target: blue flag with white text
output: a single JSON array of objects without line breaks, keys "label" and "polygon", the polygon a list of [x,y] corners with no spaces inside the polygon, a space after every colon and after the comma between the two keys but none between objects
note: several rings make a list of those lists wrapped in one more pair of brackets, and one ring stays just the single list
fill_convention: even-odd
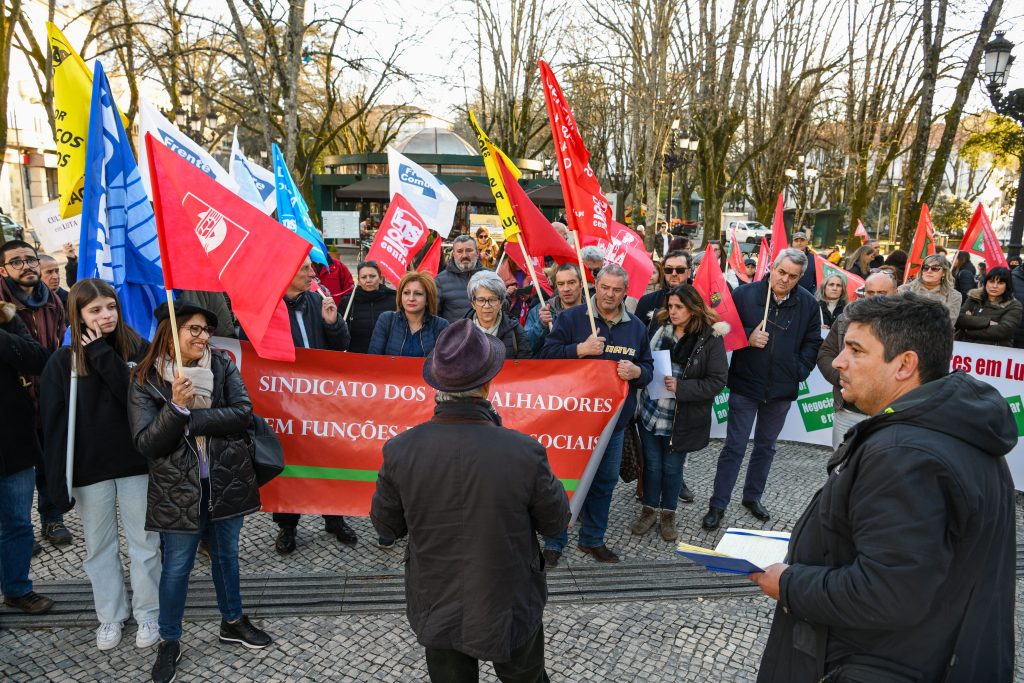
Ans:
[{"label": "blue flag with white text", "polygon": [[277,200],[277,216],[280,223],[310,243],[312,247],[309,255],[311,260],[328,266],[327,249],[319,232],[314,226],[310,218],[307,204],[295,184],[288,170],[278,146],[273,143],[272,148]]},{"label": "blue flag with white text", "polygon": [[140,178],[138,166],[112,98],[110,84],[98,59],[95,66],[86,153],[85,178],[81,223],[78,279],[97,278],[110,283],[118,294],[125,321],[146,339],[151,339],[156,327],[153,310],[165,298],[158,240],[153,210]]}]

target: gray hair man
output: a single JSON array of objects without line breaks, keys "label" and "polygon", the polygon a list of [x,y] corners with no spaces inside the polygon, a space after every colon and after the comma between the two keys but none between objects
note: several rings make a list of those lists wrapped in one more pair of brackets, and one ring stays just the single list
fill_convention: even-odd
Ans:
[{"label": "gray hair man", "polygon": [[483,269],[479,257],[477,244],[474,237],[467,235],[461,235],[453,241],[452,253],[445,268],[435,279],[438,291],[438,316],[445,318],[450,323],[464,318],[471,308],[467,289],[470,278]]},{"label": "gray hair man", "polygon": [[410,537],[405,575],[408,619],[419,643],[425,647],[427,667],[431,681],[476,680],[479,660],[491,660],[500,680],[547,681],[544,662],[543,612],[547,594],[543,562],[535,533],[553,535],[565,530],[571,515],[565,490],[550,468],[545,448],[533,438],[502,426],[501,419],[487,398],[493,378],[500,372],[505,358],[503,345],[465,319],[445,327],[423,365],[423,379],[438,391],[433,418],[387,441],[369,519],[383,538]]},{"label": "gray hair man", "polygon": [[591,271],[592,275],[596,276],[605,265],[606,255],[604,251],[601,247],[594,245],[589,245],[582,248],[580,252],[584,263],[584,267]]},{"label": "gray hair man", "polygon": [[840,374],[843,397],[871,416],[854,427],[828,463],[829,478],[795,525],[785,564],[772,564],[749,578],[778,603],[757,676],[760,683],[819,680],[944,681],[948,682],[1007,681],[1014,679],[1015,493],[1005,456],[1017,443],[1017,426],[1006,400],[993,387],[961,371],[948,373],[954,338],[941,303],[910,294],[904,297],[877,296],[854,301],[844,311],[849,322],[842,351],[832,362]]},{"label": "gray hair man", "polygon": [[[818,352],[816,363],[823,376],[833,385],[834,411],[832,438],[833,448],[838,448],[845,434],[855,425],[868,417],[865,413],[856,406],[843,400],[839,378],[839,372],[831,365],[843,348],[848,319],[842,312],[830,329]],[[897,282],[889,271],[883,270],[869,275],[864,284],[864,297],[881,296],[894,296],[897,292]]]},{"label": "gray hair man", "polygon": [[[604,544],[612,493],[618,478],[625,428],[632,421],[636,408],[636,390],[649,384],[653,376],[653,361],[645,325],[627,312],[624,303],[628,286],[628,274],[622,267],[611,263],[599,271],[596,278],[596,294],[590,300],[596,316],[593,321],[598,333],[593,333],[587,306],[576,306],[564,311],[559,317],[540,351],[540,358],[575,359],[597,358],[617,361],[617,377],[629,384],[629,391],[581,509],[578,549],[594,557],[598,562],[617,563],[620,558]],[[554,536],[546,536],[544,556],[548,565],[555,567],[568,541],[567,532]]]},{"label": "gray hair man", "polygon": [[569,308],[583,303],[583,277],[577,265],[572,263],[563,263],[556,268],[553,276],[556,295],[542,305],[539,303],[532,307],[528,316],[525,329],[534,354],[538,353],[558,315]]},{"label": "gray hair man", "polygon": [[733,299],[748,338],[749,346],[732,352],[728,383],[730,391],[726,441],[719,455],[713,493],[702,526],[708,530],[718,529],[732,495],[755,419],[754,441],[740,503],[757,519],[765,521],[771,518],[761,501],[776,449],[776,442],[792,402],[797,396],[800,382],[804,381],[813,369],[821,342],[820,309],[813,295],[797,284],[807,266],[807,255],[796,249],[790,248],[779,252],[768,278],[735,288]]}]

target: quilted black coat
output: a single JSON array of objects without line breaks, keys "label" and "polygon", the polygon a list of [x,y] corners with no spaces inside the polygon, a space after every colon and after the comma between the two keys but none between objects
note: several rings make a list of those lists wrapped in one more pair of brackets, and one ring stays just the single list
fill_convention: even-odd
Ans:
[{"label": "quilted black coat", "polygon": [[214,377],[211,409],[192,409],[189,415],[182,414],[170,405],[171,389],[168,383],[158,381],[155,371],[146,377],[143,386],[133,379],[129,392],[129,419],[135,446],[147,459],[150,472],[146,524],[147,530],[165,532],[194,532],[199,530],[201,492],[198,453],[195,436],[206,436],[210,465],[209,519],[217,520],[256,512],[260,507],[260,498],[246,430],[251,418],[252,404],[237,367],[227,355],[214,350],[211,365]]}]

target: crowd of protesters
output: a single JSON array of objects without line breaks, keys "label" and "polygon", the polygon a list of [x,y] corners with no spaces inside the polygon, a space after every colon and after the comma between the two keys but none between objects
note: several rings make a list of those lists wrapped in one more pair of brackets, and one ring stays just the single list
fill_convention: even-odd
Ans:
[{"label": "crowd of protesters", "polygon": [[[438,391],[435,419],[388,442],[371,515],[381,548],[409,535],[409,621],[425,648],[432,680],[474,680],[477,659],[493,660],[501,680],[547,681],[543,663],[544,570],[557,567],[569,542],[567,497],[538,443],[505,428],[486,397],[505,359],[610,359],[629,391],[584,500],[576,529],[578,550],[605,564],[621,560],[605,540],[628,429],[642,444],[643,478],[632,534],[656,532],[667,544],[677,541],[677,506],[698,497],[685,483],[685,458],[710,442],[712,400],[728,387],[729,419],[702,525],[708,531],[720,528],[752,439],[740,504],[759,522],[772,518],[762,501],[780,433],[798,388],[816,366],[835,387],[834,447],[861,460],[881,436],[858,437],[879,428],[877,398],[848,374],[850,348],[878,343],[924,358],[917,337],[879,331],[879,318],[906,310],[941,338],[1021,347],[1024,270],[992,267],[978,280],[969,258],[928,255],[915,279],[899,287],[896,264],[882,262],[876,242],[851,253],[846,267],[866,280],[860,298],[889,301],[874,308],[849,300],[845,279],[834,274],[817,283],[814,260],[838,255],[815,255],[802,231],[771,263],[766,277],[741,286],[733,273],[730,287],[748,345],[727,357],[723,338],[731,331],[691,283],[700,257],[662,228],[657,235],[655,287],[638,300],[628,297],[629,273],[594,246],[581,250],[585,273],[574,263],[552,264],[543,272],[555,293],[541,302],[529,274],[520,270],[485,231],[457,237],[439,275],[409,271],[391,288],[373,261],[359,262],[355,279],[335,255],[324,265],[305,260],[283,296],[296,348],[424,358],[424,380]],[[223,293],[180,292],[173,306],[158,306],[156,332],[149,343],[125,323],[117,293],[102,281],[87,278],[61,290],[58,264],[22,241],[0,245],[0,411],[11,445],[0,456],[0,573],[5,605],[36,615],[50,610],[55,601],[34,591],[28,571],[36,543],[30,519],[36,490],[42,540],[62,548],[74,542],[62,516],[74,508],[83,522],[84,568],[93,589],[99,650],[116,648],[129,615],[137,622],[136,646],[158,646],[152,680],[167,683],[176,676],[189,578],[199,549],[210,556],[223,642],[263,649],[273,640],[246,617],[240,591],[239,542],[245,516],[260,510],[259,487],[246,441],[253,407],[235,362],[210,344],[211,336],[244,336]],[[754,580],[782,606],[775,624],[830,617],[823,605],[806,606],[799,590],[818,596],[823,578],[804,570],[773,570]],[[785,636],[772,633],[766,658],[774,681],[797,669],[787,649],[800,624]],[[301,544],[299,514],[274,513],[276,553],[291,555]],[[844,567],[861,547],[843,531],[845,555],[822,559],[805,536],[790,561]],[[924,372],[909,364],[890,400],[942,379],[935,366]],[[479,445],[480,460],[467,464],[441,452],[456,433]],[[984,474],[957,472],[999,498],[1006,476],[993,464]],[[323,516],[323,529],[347,547],[359,540],[343,516]],[[77,420],[74,469],[67,471],[71,377],[77,378]],[[989,456],[1005,455],[1002,413],[992,418],[995,437],[972,445]],[[983,579],[958,548],[942,548],[958,575]],[[474,516],[476,547],[468,550],[451,522]],[[671,375],[655,377],[653,352],[669,351]],[[122,537],[127,547],[132,595],[129,607],[119,547]],[[471,495],[449,475],[455,470],[478,483]],[[904,442],[928,419],[911,415]],[[999,523],[990,533],[1005,536],[1006,510],[999,507]],[[508,497],[506,506],[485,506],[480,497]],[[837,633],[857,619],[833,615]],[[935,312],[948,315],[949,325],[935,332]],[[861,580],[889,580],[877,566]],[[872,643],[852,624],[850,641]],[[653,385],[663,385],[670,397],[652,397]],[[901,621],[871,625],[888,633]],[[835,654],[819,639],[823,659]],[[992,585],[977,590],[992,602]],[[829,546],[824,530],[814,542]],[[990,624],[995,641],[1005,635]]]}]

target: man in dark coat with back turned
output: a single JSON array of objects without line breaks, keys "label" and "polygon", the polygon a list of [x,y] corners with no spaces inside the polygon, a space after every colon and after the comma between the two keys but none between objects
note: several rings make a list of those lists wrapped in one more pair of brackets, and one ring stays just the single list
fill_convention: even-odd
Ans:
[{"label": "man in dark coat with back turned", "polygon": [[478,681],[478,660],[491,660],[498,678],[505,683],[541,683],[549,680],[545,671],[542,616],[547,597],[543,558],[535,534],[556,535],[566,528],[570,516],[567,495],[548,465],[545,448],[529,436],[501,427],[501,419],[487,399],[492,381],[502,367],[506,349],[500,340],[481,331],[467,318],[446,327],[422,367],[425,381],[438,390],[434,418],[387,441],[369,516],[380,536],[397,539],[409,534],[408,562],[405,570],[407,613],[411,627],[426,650],[427,667],[432,682]]},{"label": "man in dark coat with back turned", "polygon": [[992,387],[960,371],[948,373],[953,339],[942,304],[912,295],[904,297],[874,297],[857,300],[843,311],[849,322],[842,351],[832,363],[839,372],[843,398],[872,416],[854,426],[828,463],[829,478],[795,525],[785,564],[774,564],[750,576],[778,604],[757,680],[764,682],[817,681],[1011,681],[1014,669],[1015,493],[1005,456],[1017,443],[1017,426],[1005,399]]}]

